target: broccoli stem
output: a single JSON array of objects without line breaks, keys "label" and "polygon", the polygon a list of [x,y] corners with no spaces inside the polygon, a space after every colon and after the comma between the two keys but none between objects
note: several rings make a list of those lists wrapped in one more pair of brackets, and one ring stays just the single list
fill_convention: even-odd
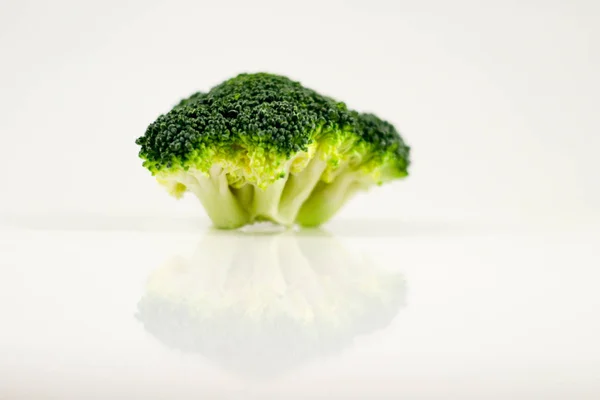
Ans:
[{"label": "broccoli stem", "polygon": [[364,172],[351,168],[345,163],[327,177],[328,183],[323,180],[328,164],[328,159],[321,154],[316,154],[298,174],[290,174],[290,164],[284,168],[285,175],[264,189],[250,183],[237,188],[230,186],[227,174],[223,167],[214,164],[208,175],[196,170],[178,174],[172,178],[161,181],[174,196],[180,196],[186,189],[194,193],[203,205],[214,226],[221,229],[235,229],[247,224],[258,221],[269,221],[290,227],[295,223],[307,227],[319,226],[329,220],[349,199],[356,191],[368,188],[374,182]]},{"label": "broccoli stem", "polygon": [[360,179],[360,173],[356,172],[345,172],[339,176],[331,183],[320,182],[310,196],[301,207],[299,212],[296,218],[296,222],[303,226],[311,227],[318,226],[329,220],[346,202],[353,194],[362,189],[366,189],[369,185],[365,181]]},{"label": "broccoli stem", "polygon": [[250,210],[252,206],[253,202],[255,187],[251,184],[245,184],[239,188],[231,188],[232,192],[237,198],[241,206],[246,210]]},{"label": "broccoli stem", "polygon": [[293,222],[284,221],[280,219],[278,210],[281,197],[289,177],[289,173],[286,172],[285,177],[279,179],[265,189],[255,188],[251,214],[253,218],[270,220],[285,225],[289,225]]},{"label": "broccoli stem", "polygon": [[300,173],[290,176],[284,189],[282,195],[279,205],[279,218],[289,224],[293,223],[302,205],[309,196],[319,181],[323,172],[327,166],[327,162],[323,160],[320,154],[316,154],[306,167]]},{"label": "broccoli stem", "polygon": [[239,203],[237,198],[233,195],[228,184],[226,174],[219,168],[213,167],[210,172],[210,176],[206,176],[202,173],[188,174],[184,183],[198,198],[205,208],[210,219],[217,228],[226,229],[234,229],[242,226],[248,223],[250,219],[249,215]]}]

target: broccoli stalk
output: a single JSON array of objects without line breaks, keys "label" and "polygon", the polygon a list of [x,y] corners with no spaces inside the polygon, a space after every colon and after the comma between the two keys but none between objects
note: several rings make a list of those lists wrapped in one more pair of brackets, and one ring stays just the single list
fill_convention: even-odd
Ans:
[{"label": "broccoli stalk", "polygon": [[248,212],[243,208],[238,199],[231,191],[227,179],[226,173],[218,166],[213,166],[208,175],[198,171],[194,173],[181,174],[181,182],[178,183],[185,185],[201,202],[214,224],[218,226],[229,227],[238,227],[247,223],[249,219]]},{"label": "broccoli stalk", "polygon": [[300,225],[307,226],[317,226],[328,220],[359,190],[367,190],[371,185],[360,173],[354,172],[348,172],[338,177],[331,183],[320,183],[317,188],[313,191],[310,197],[302,206],[298,211],[297,220]]},{"label": "broccoli stalk", "polygon": [[150,124],[144,136],[137,139],[144,165],[173,196],[179,198],[188,191],[197,196],[216,227],[230,229],[265,220],[288,226],[296,223],[306,226],[317,226],[327,221],[357,192],[408,175],[409,149],[393,126],[373,115],[350,110],[342,103],[321,95],[285,77],[263,73],[239,75],[213,88],[207,93],[196,93],[180,102],[169,112]]}]

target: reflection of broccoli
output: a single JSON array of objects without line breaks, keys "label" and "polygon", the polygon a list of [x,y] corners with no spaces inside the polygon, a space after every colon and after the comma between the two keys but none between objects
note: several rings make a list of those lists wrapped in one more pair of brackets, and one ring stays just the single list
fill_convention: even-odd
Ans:
[{"label": "reflection of broccoli", "polygon": [[264,73],[238,75],[213,88],[207,93],[197,93],[182,101],[166,114],[161,116],[147,128],[145,135],[137,139],[144,165],[171,194],[179,198],[188,190],[198,197],[217,228],[236,228],[255,221],[267,220],[286,225],[297,223],[307,226],[320,225],[334,215],[355,192],[388,181],[406,176],[409,163],[409,148],[392,125],[371,114],[363,114],[347,109],[345,104],[319,94],[285,77]]},{"label": "reflection of broccoli", "polygon": [[387,326],[404,302],[405,283],[401,275],[377,269],[359,262],[332,238],[325,235],[314,237],[291,232],[275,235],[247,235],[240,233],[211,233],[200,245],[190,261],[179,257],[152,273],[148,281],[145,294],[138,305],[138,316],[147,330],[168,346],[188,352],[198,353],[227,368],[246,374],[273,374],[317,356],[338,352],[350,344],[356,335],[368,333]]}]

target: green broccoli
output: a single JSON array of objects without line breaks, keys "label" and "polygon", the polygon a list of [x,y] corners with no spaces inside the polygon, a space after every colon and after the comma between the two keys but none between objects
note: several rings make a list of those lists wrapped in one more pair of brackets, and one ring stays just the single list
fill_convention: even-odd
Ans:
[{"label": "green broccoli", "polygon": [[393,125],[373,115],[350,110],[343,103],[317,93],[286,77],[265,73],[248,74],[244,73],[219,84],[206,93],[198,92],[181,101],[169,112],[158,117],[136,141],[141,147],[139,156],[144,160],[143,164],[170,193],[178,199],[188,190],[197,196],[217,228],[233,229],[258,221],[269,221],[288,226],[297,223],[303,226],[317,226],[329,220],[352,195],[371,186],[406,176],[409,163],[409,149]]}]

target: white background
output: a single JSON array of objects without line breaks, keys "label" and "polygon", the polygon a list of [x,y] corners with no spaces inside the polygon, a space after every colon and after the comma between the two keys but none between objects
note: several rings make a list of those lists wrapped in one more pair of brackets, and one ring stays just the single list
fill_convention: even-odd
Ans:
[{"label": "white background", "polygon": [[[118,398],[140,393],[143,398],[280,398],[499,398],[590,399],[600,397],[600,303],[596,288],[599,275],[600,149],[600,3],[593,1],[188,1],[4,1],[0,2],[0,264],[0,310],[6,319],[0,331],[0,398]],[[193,196],[175,202],[141,166],[134,141],[156,117],[193,92],[207,89],[238,73],[261,71],[284,74],[362,111],[372,111],[395,124],[413,150],[410,177],[354,198],[326,229],[352,248],[407,278],[407,304],[387,330],[360,340],[340,357],[318,361],[286,377],[258,384],[234,378],[205,360],[171,351],[147,334],[132,317],[149,274],[167,258],[192,252],[209,227],[203,211]],[[224,245],[215,250],[233,251]]]},{"label": "white background", "polygon": [[4,213],[61,212],[181,215],[196,215],[201,212],[193,198],[179,203],[158,191],[154,181],[141,167],[134,141],[157,116],[194,91],[205,90],[240,72],[267,71],[284,74],[344,101],[357,110],[373,111],[396,125],[413,149],[412,178],[359,198],[344,211],[345,215],[406,217],[456,214],[508,216],[560,215],[579,216],[600,206],[597,152],[600,142],[597,108],[600,103],[600,54],[598,50],[600,5],[593,1],[365,1],[276,2],[236,1],[9,1],[3,0],[0,15],[0,92],[2,152],[0,174],[4,187],[0,201]]}]

